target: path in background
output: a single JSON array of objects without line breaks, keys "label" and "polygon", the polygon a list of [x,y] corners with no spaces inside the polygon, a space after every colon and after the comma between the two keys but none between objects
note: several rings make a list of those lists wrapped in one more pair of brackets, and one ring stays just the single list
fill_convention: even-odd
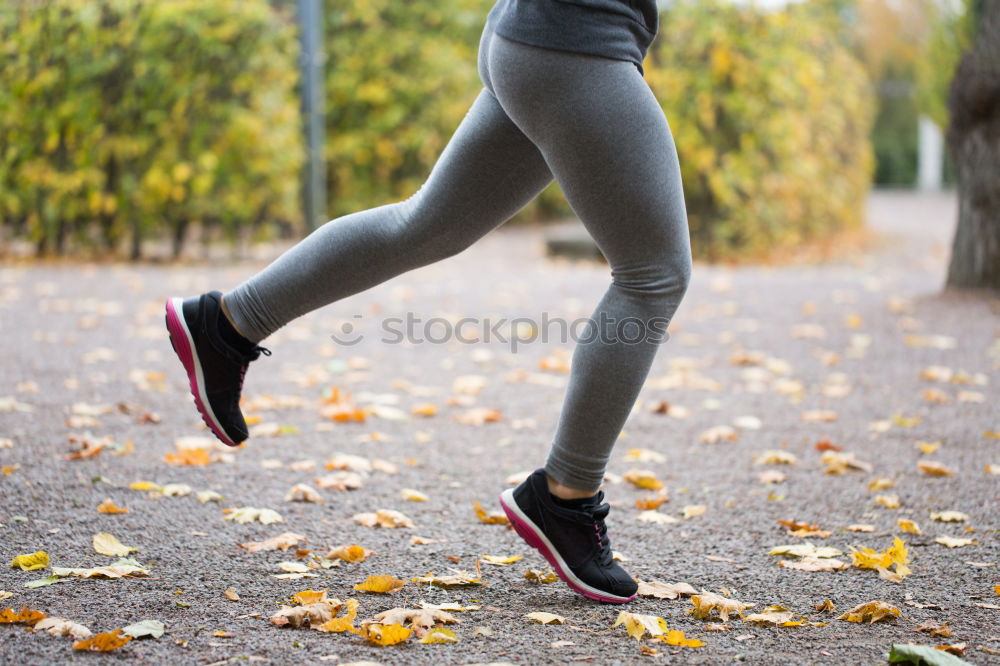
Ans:
[{"label": "path in background", "polygon": [[[591,603],[559,584],[539,585],[524,580],[525,568],[543,569],[544,561],[504,527],[479,523],[470,502],[495,510],[506,477],[542,465],[563,394],[570,342],[527,343],[511,354],[508,344],[384,344],[380,339],[385,318],[413,313],[421,318],[587,316],[609,282],[606,266],[545,260],[540,230],[513,227],[491,235],[459,257],[409,274],[302,319],[267,341],[275,355],[251,366],[245,390],[262,431],[227,461],[192,468],[164,462],[179,437],[205,435],[162,327],[165,297],[233,286],[259,264],[168,267],[113,265],[3,267],[0,271],[0,398],[13,397],[29,413],[0,400],[1,466],[21,466],[0,479],[0,558],[45,549],[56,566],[98,566],[113,559],[93,554],[91,535],[107,531],[118,537],[153,574],[153,579],[82,580],[29,590],[23,584],[47,573],[0,569],[0,589],[16,593],[2,605],[33,607],[105,631],[148,618],[164,621],[172,634],[127,645],[121,655],[154,663],[213,663],[249,655],[275,663],[310,663],[323,656],[388,663],[559,662],[627,663],[645,659],[620,627],[608,630],[621,609]],[[994,299],[940,294],[954,214],[948,199],[877,192],[869,203],[876,231],[894,235],[872,252],[821,266],[696,268],[691,288],[612,459],[610,534],[632,573],[643,580],[682,581],[764,607],[778,603],[822,625],[774,629],[731,620],[727,631],[713,632],[687,614],[691,601],[640,599],[626,610],[657,615],[707,646],[683,650],[656,643],[665,663],[877,664],[893,642],[944,643],[912,628],[925,620],[948,621],[974,664],[992,661],[1000,647],[997,566],[998,539],[998,477],[985,474],[986,464],[1000,465],[1000,441],[983,436],[999,430],[1000,312]],[[457,615],[459,644],[370,647],[356,636],[274,628],[266,621],[279,602],[307,587],[360,598],[362,619],[392,607],[456,601],[480,607]],[[777,519],[814,522],[833,535],[811,542],[848,551],[852,545],[884,549],[899,535],[908,543],[913,573],[897,585],[866,569],[813,573],[778,567],[770,548],[805,541],[786,535]],[[303,581],[274,579],[294,551],[249,553],[236,545],[287,531],[305,535],[313,552],[356,542],[377,552],[362,564],[342,564]],[[289,488],[327,474],[322,465],[337,451],[391,461],[397,473],[372,472],[357,491],[321,490],[322,505],[283,501]],[[411,583],[390,597],[353,591],[367,575],[389,573],[403,579],[473,567],[481,554],[526,556],[512,566],[483,566],[484,587],[442,591]],[[53,664],[70,658],[69,641],[0,625],[0,661]],[[664,482],[672,498],[658,510],[680,521],[664,525],[639,521],[635,501],[649,494],[619,479],[630,469],[648,469]],[[889,624],[859,625],[836,620],[813,609],[828,597],[840,612],[876,598],[900,607],[903,618]],[[321,415],[321,394],[332,386],[351,392],[357,405],[383,405],[363,423],[334,423]],[[135,442],[135,452],[67,461],[73,435]],[[181,483],[223,495],[220,504],[129,489],[138,480]],[[828,440],[873,468],[826,475],[816,443]],[[382,508],[401,510],[417,525],[412,529],[374,529],[355,525],[352,515]],[[223,521],[223,507],[275,508],[285,522],[268,526]],[[346,322],[357,324],[365,339],[351,348],[334,346],[328,336]],[[113,408],[76,428],[67,423],[73,405]],[[523,617],[534,610],[566,615],[570,626],[541,626]],[[768,449],[795,455],[797,463],[779,466],[754,463]],[[708,428],[734,425],[735,441],[700,442]],[[929,460],[946,464],[953,477],[926,477],[916,464]],[[966,512],[968,523],[935,523],[931,511]],[[934,542],[941,535],[975,539],[975,545],[952,549]],[[94,510],[107,497],[130,511],[109,516]],[[758,476],[769,469],[785,473],[785,482],[764,486]],[[412,406],[436,404],[434,417],[408,417]],[[899,496],[900,509],[886,509],[874,500],[878,494]],[[900,533],[899,518],[916,520],[923,535]],[[404,502],[401,488],[419,489],[429,501]],[[632,448],[659,453],[644,463],[627,459]],[[893,479],[892,489],[868,490],[875,477]],[[499,421],[471,425],[487,411],[499,409]],[[934,454],[921,454],[917,441],[941,442]],[[442,540],[429,545],[409,545],[413,534]],[[857,522],[874,526],[870,534],[843,530]],[[683,520],[688,505],[706,507],[704,514]],[[157,413],[161,423],[139,423],[146,412]],[[473,634],[479,625],[493,629],[492,638]],[[222,593],[231,586],[241,595],[234,603]]]}]

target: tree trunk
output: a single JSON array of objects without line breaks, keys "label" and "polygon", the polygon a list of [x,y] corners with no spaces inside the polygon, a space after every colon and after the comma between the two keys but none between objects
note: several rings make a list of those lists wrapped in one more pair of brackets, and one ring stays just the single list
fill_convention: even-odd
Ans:
[{"label": "tree trunk", "polygon": [[1000,290],[1000,0],[983,0],[978,31],[972,50],[963,56],[951,85],[948,102],[951,120],[947,135],[948,147],[957,171],[959,206],[959,220],[954,240],[947,285],[955,287],[979,287]]}]

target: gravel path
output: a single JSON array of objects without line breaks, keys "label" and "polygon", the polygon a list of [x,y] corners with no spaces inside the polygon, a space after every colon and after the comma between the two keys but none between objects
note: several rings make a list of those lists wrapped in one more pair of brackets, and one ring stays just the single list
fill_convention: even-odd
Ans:
[{"label": "gravel path", "polygon": [[[75,581],[34,588],[23,586],[51,572],[0,568],[0,589],[14,593],[0,608],[27,606],[104,632],[146,619],[162,620],[169,632],[86,660],[104,663],[340,663],[626,663],[879,664],[893,643],[966,644],[965,660],[978,664],[1000,663],[999,477],[985,470],[1000,467],[1000,381],[1000,303],[995,297],[941,294],[952,199],[883,194],[871,200],[875,229],[887,235],[869,252],[820,266],[697,267],[691,288],[611,461],[609,534],[631,573],[644,581],[682,582],[763,608],[779,604],[812,623],[793,627],[758,626],[745,621],[694,620],[691,599],[638,599],[623,610],[660,616],[705,647],[683,648],[629,638],[622,627],[609,629],[622,609],[586,601],[560,584],[532,584],[523,575],[545,563],[505,526],[479,522],[472,501],[494,512],[506,478],[541,465],[558,416],[571,342],[491,343],[386,343],[381,338],[386,319],[411,313],[423,319],[586,317],[608,282],[606,266],[546,261],[540,231],[506,228],[452,260],[414,272],[302,319],[267,341],[275,354],[251,366],[245,391],[262,432],[242,450],[209,450],[216,463],[184,467],[165,462],[179,438],[206,436],[164,333],[162,304],[165,297],[233,286],[260,264],[159,266],[33,264],[0,268],[0,441],[0,496],[0,558],[46,550],[55,567],[98,567],[116,559],[93,552],[92,535],[107,531],[131,547],[151,577]],[[307,587],[360,600],[359,620],[391,608],[452,601],[479,608],[458,613],[455,644],[371,646],[358,636],[274,627],[267,620],[283,600]],[[841,549],[848,564],[851,546],[885,550],[897,535],[908,545],[910,574],[899,584],[863,568],[814,573],[778,566],[774,546],[805,543]],[[237,545],[290,531],[308,537],[302,548],[318,554],[353,542],[375,551],[367,560],[318,570],[316,579],[278,580],[279,563],[296,559],[294,550],[251,553]],[[396,470],[367,472],[358,490],[319,489],[324,503],[284,501],[292,485],[315,482],[335,452],[391,462]],[[0,626],[0,663],[47,664],[79,659],[69,639]],[[637,520],[636,501],[651,494],[621,479],[631,469],[648,470],[664,483],[671,499],[657,510],[679,521],[661,525]],[[482,565],[482,587],[442,590],[410,581],[413,577],[473,570],[480,555],[524,555],[511,566]],[[334,386],[360,406],[377,406],[364,422],[335,422],[321,414],[323,394]],[[859,603],[881,599],[902,611],[895,621],[861,625],[833,619]],[[838,446],[872,469],[825,475],[819,442]],[[401,510],[417,527],[394,529],[360,527],[351,516],[379,509]],[[285,522],[267,525],[225,521],[223,509],[246,506],[276,510]],[[352,587],[374,574],[392,574],[408,583],[391,596],[355,592]],[[191,494],[177,498],[129,487],[141,480],[190,485]],[[788,536],[778,519],[816,523],[831,536],[805,539]],[[81,441],[107,437],[111,444],[92,458],[67,460]],[[924,621],[948,622],[954,635],[947,639],[913,631]],[[349,322],[362,337],[354,346],[337,345],[328,337]],[[536,610],[560,614],[567,624],[542,626],[523,617]],[[796,456],[795,465],[755,464],[768,449]],[[730,425],[736,441],[702,442],[706,430]],[[968,522],[937,522],[930,513],[949,510],[966,513]],[[952,476],[928,476],[917,467],[927,461],[942,463]],[[941,536],[974,539],[974,544],[951,549],[934,541]],[[129,511],[118,516],[96,512],[106,497]],[[765,471],[783,472],[786,480],[766,486],[758,477]],[[627,459],[633,448],[658,453],[642,463]],[[923,534],[901,532],[899,519],[915,520]],[[877,504],[876,495],[897,495],[897,510]],[[403,500],[404,487],[426,494],[424,503]],[[434,404],[433,416],[410,416],[411,407]],[[223,500],[200,503],[196,492],[217,492]],[[814,610],[826,598],[837,607],[832,615]],[[892,488],[869,490],[870,481],[889,478]],[[922,453],[917,442],[941,443],[934,453]],[[704,514],[683,518],[687,506],[704,506]],[[872,532],[847,531],[853,524],[870,524]],[[436,542],[411,546],[414,534]]]}]

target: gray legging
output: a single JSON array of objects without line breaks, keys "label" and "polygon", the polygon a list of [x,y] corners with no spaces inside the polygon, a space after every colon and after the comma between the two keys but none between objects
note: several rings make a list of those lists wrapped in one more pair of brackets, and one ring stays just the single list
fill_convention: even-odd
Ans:
[{"label": "gray legging", "polygon": [[[634,64],[624,61],[533,47],[499,37],[487,26],[480,45],[478,70],[485,85],[423,185],[410,199],[333,219],[223,298],[239,331],[256,343],[300,315],[381,283],[401,273],[457,254],[511,217],[556,178],[574,209],[610,264],[612,280],[589,323],[593,333],[606,322],[643,321],[647,331],[662,333],[686,292],[691,270],[690,243],[678,161],[671,133],[660,106]],[[645,380],[658,347],[655,333],[636,343],[635,328],[624,327],[622,336],[582,334],[572,357],[570,383],[545,471],[565,486],[595,491],[601,484],[610,453]]]}]

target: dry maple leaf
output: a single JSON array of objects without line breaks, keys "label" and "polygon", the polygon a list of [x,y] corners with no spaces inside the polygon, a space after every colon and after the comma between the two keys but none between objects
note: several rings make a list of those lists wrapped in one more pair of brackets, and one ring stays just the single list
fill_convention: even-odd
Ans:
[{"label": "dry maple leaf", "polygon": [[31,571],[45,568],[49,566],[49,557],[47,553],[43,551],[38,551],[32,554],[19,555],[13,558],[10,567],[18,568],[24,571]]},{"label": "dry maple leaf", "polygon": [[952,630],[947,622],[936,622],[932,620],[927,620],[916,627],[913,631],[922,632],[926,632],[934,636],[945,638],[950,638],[953,634]]},{"label": "dry maple leaf", "polygon": [[778,520],[777,522],[785,527],[788,535],[798,538],[817,537],[822,538],[826,538],[832,535],[830,531],[820,529],[819,524],[801,522],[793,520]]},{"label": "dry maple leaf", "polygon": [[743,621],[747,623],[771,626],[799,626],[804,622],[791,620],[794,614],[785,607],[780,605],[774,605],[766,608],[760,613],[749,614],[743,617]]},{"label": "dry maple leaf", "polygon": [[704,443],[716,443],[726,441],[737,441],[739,435],[734,427],[726,425],[720,425],[709,428],[699,434],[699,442]]},{"label": "dry maple leaf", "polygon": [[941,522],[966,522],[970,519],[967,514],[957,511],[950,511],[933,512],[930,514],[932,519]]},{"label": "dry maple leaf", "polygon": [[826,466],[825,474],[836,475],[842,475],[850,469],[858,470],[869,473],[873,470],[872,466],[868,463],[860,461],[855,458],[853,453],[842,453],[834,451],[826,451],[821,455],[820,462]]},{"label": "dry maple leaf", "polygon": [[523,559],[523,555],[502,556],[490,555],[482,555],[480,559],[481,559],[483,563],[496,566],[506,566]]},{"label": "dry maple leaf", "polygon": [[820,572],[840,570],[849,568],[848,564],[840,560],[833,558],[825,558],[805,557],[799,560],[783,560],[779,561],[779,566],[785,568],[801,570],[811,572]]},{"label": "dry maple leaf", "polygon": [[306,484],[299,483],[292,487],[285,496],[284,500],[287,502],[292,501],[297,501],[313,503],[322,503],[325,499],[313,488]]},{"label": "dry maple leaf", "polygon": [[117,506],[117,505],[110,500],[110,498],[107,498],[97,506],[97,512],[108,514],[121,514],[130,512],[127,508]]},{"label": "dry maple leaf", "polygon": [[118,557],[124,557],[137,550],[137,547],[125,546],[115,537],[108,533],[98,533],[93,536],[92,541],[93,547],[96,552],[103,555]]},{"label": "dry maple leaf", "polygon": [[207,448],[195,447],[190,448],[178,448],[177,453],[167,453],[164,458],[165,462],[172,465],[185,466],[202,466],[210,464],[217,460]]},{"label": "dry maple leaf", "polygon": [[397,624],[389,624],[385,625],[372,623],[363,625],[360,634],[372,643],[383,647],[396,644],[406,640],[413,634],[412,630],[401,625]]},{"label": "dry maple leaf", "polygon": [[270,622],[276,626],[282,627],[286,626],[294,628],[315,626],[320,625],[330,620],[342,604],[339,600],[325,600],[315,603],[291,607],[283,605],[280,610],[268,618]]},{"label": "dry maple leaf", "polygon": [[0,610],[0,624],[25,624],[31,626],[47,617],[45,613],[28,609],[25,605],[21,611],[16,612],[9,608]]},{"label": "dry maple leaf", "polygon": [[545,572],[535,570],[528,568],[525,573],[524,578],[531,582],[542,584],[557,582],[559,580],[558,575],[554,573],[551,569]]},{"label": "dry maple leaf", "polygon": [[936,543],[943,545],[949,548],[957,548],[977,544],[977,542],[972,539],[962,538],[956,538],[948,536],[940,536],[935,539]]},{"label": "dry maple leaf", "polygon": [[756,464],[782,464],[793,465],[797,463],[797,459],[795,455],[789,452],[780,450],[766,450],[753,459]]},{"label": "dry maple leaf", "polygon": [[337,559],[349,562],[362,562],[374,552],[356,544],[352,544],[348,546],[343,546],[330,550],[325,557],[329,559]]},{"label": "dry maple leaf", "polygon": [[373,513],[362,513],[354,515],[352,519],[360,525],[370,527],[399,528],[413,528],[415,526],[410,519],[400,512],[393,510],[380,509]]},{"label": "dry maple leaf", "polygon": [[941,463],[932,461],[920,460],[917,464],[920,471],[929,476],[951,476],[955,473],[950,469]]},{"label": "dry maple leaf", "polygon": [[322,489],[331,489],[343,491],[359,489],[363,484],[363,477],[357,472],[341,470],[315,479],[316,485]]},{"label": "dry maple leaf", "polygon": [[275,537],[259,542],[249,542],[238,545],[252,553],[262,551],[280,550],[285,551],[298,546],[307,540],[305,536],[290,532],[285,532]]},{"label": "dry maple leaf", "polygon": [[129,636],[121,635],[121,629],[117,629],[112,632],[99,633],[89,638],[75,642],[72,647],[76,650],[80,650],[106,652],[116,650],[124,646],[133,639]]},{"label": "dry maple leaf", "polygon": [[317,591],[309,589],[301,591],[292,596],[291,601],[298,605],[305,606],[322,602],[329,603],[327,596],[328,588]]},{"label": "dry maple leaf", "polygon": [[487,524],[508,524],[509,520],[505,513],[501,512],[493,512],[487,513],[478,501],[473,501],[472,505],[477,516],[480,521]]},{"label": "dry maple leaf", "polygon": [[553,613],[545,612],[533,612],[525,615],[526,618],[541,624],[564,624],[567,618]]},{"label": "dry maple leaf", "polygon": [[93,634],[88,628],[82,625],[64,618],[47,617],[37,622],[34,626],[34,631],[45,631],[54,636],[68,636],[78,639],[85,639],[91,637]]},{"label": "dry maple leaf", "polygon": [[344,616],[334,617],[322,624],[313,626],[314,629],[325,632],[336,633],[347,631],[354,633],[361,633],[353,625],[354,620],[356,619],[359,606],[359,602],[356,599],[348,598],[345,603],[346,612]]},{"label": "dry maple leaf", "polygon": [[401,588],[405,585],[405,581],[398,579],[391,575],[382,574],[370,576],[362,583],[355,585],[354,590],[382,594],[393,592]]},{"label": "dry maple leaf", "polygon": [[886,619],[891,619],[895,616],[901,616],[900,610],[883,601],[874,601],[860,604],[840,615],[836,619],[845,620],[849,622],[862,623],[866,621],[872,623]]},{"label": "dry maple leaf", "polygon": [[614,628],[620,625],[624,625],[627,634],[639,642],[647,633],[653,637],[661,635],[666,632],[668,628],[664,619],[658,616],[638,614],[624,611],[620,611],[615,623],[610,628]]},{"label": "dry maple leaf", "polygon": [[694,608],[688,611],[697,619],[707,619],[714,610],[722,621],[727,621],[731,613],[742,615],[742,611],[753,607],[755,605],[745,603],[706,591],[691,597]]},{"label": "dry maple leaf", "polygon": [[457,571],[454,574],[445,576],[438,576],[431,574],[421,577],[413,577],[411,580],[418,583],[424,583],[433,586],[447,589],[477,586],[482,585],[481,579],[478,573],[474,574],[469,572]]},{"label": "dry maple leaf", "polygon": [[638,586],[637,595],[643,597],[650,597],[664,599],[675,599],[682,595],[689,596],[697,594],[697,590],[686,583],[678,583],[670,584],[657,581],[653,581],[645,582],[640,580],[636,580]]},{"label": "dry maple leaf", "polygon": [[[891,547],[879,552],[869,548],[862,548],[858,550],[852,548],[852,558],[854,567],[878,570],[882,577],[893,582],[901,582],[901,578],[912,573],[907,565],[908,559],[908,550],[904,542],[896,536]],[[895,576],[887,576],[882,572],[895,573]],[[894,572],[888,572],[890,567],[895,567]]]}]

